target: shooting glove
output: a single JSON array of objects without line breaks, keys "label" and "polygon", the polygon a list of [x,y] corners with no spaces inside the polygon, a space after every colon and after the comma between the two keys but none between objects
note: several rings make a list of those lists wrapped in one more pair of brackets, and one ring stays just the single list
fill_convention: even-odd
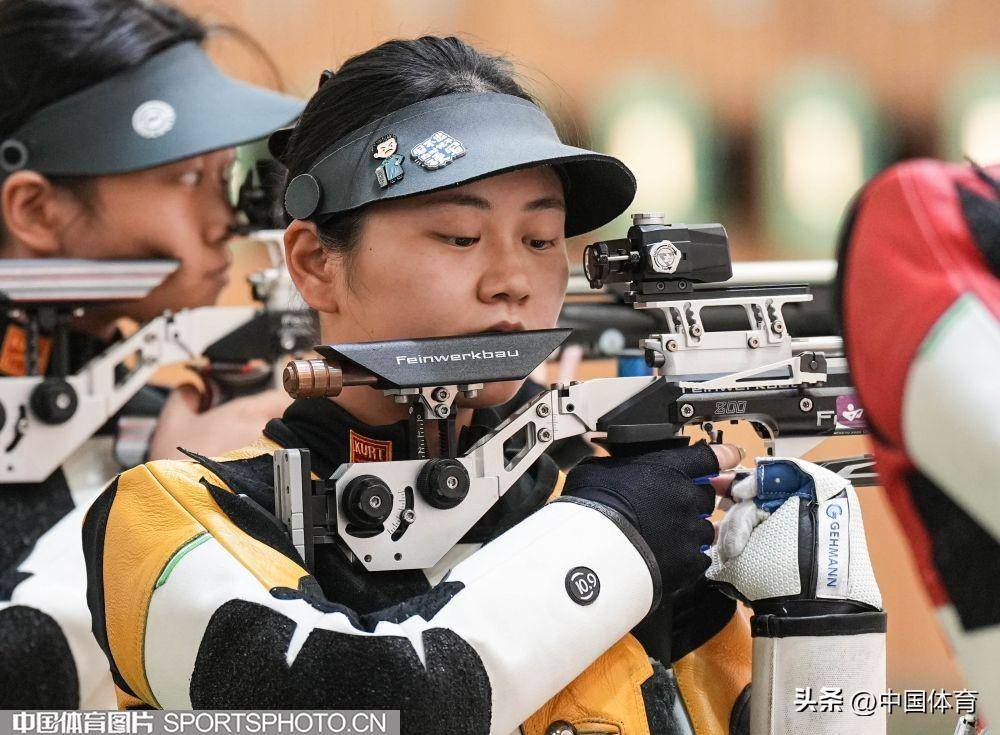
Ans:
[{"label": "shooting glove", "polygon": [[715,494],[709,485],[695,485],[692,479],[719,472],[719,464],[715,454],[704,442],[689,447],[658,451],[629,458],[597,457],[584,460],[568,473],[562,495],[579,498],[613,509],[633,525],[649,547],[659,568],[664,598],[669,599],[674,592],[697,581],[709,566],[710,560],[706,552],[714,537],[713,525],[707,519],[714,509]]},{"label": "shooting glove", "polygon": [[[863,693],[877,695],[885,689],[885,615],[870,561],[859,501],[851,483],[829,470],[799,459],[759,458],[755,472],[731,486],[733,498],[738,501],[721,522],[717,544],[711,550],[712,564],[706,576],[732,595],[753,607],[754,675],[751,709],[752,733],[809,732],[815,735],[849,732],[864,735],[885,734],[885,712],[880,706],[861,713],[870,703]],[[819,706],[821,696],[839,698],[839,707]]]}]

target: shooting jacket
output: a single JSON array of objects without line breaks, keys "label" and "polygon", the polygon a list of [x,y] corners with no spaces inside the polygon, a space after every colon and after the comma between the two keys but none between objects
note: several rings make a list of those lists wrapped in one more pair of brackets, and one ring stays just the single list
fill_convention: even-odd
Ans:
[{"label": "shooting jacket", "polygon": [[[327,477],[344,461],[407,459],[406,423],[368,427],[326,399],[299,399],[253,444],[213,460],[192,454],[192,461],[153,461],[121,474],[95,503],[85,521],[84,542],[95,636],[109,658],[121,707],[233,709],[356,708],[399,709],[406,733],[618,733],[644,735],[728,733],[745,706],[750,672],[750,642],[748,620],[728,606],[690,638],[671,672],[669,650],[655,659],[657,619],[648,615],[657,594],[646,545],[620,517],[558,495],[561,473],[544,455],[433,569],[368,573],[332,544],[316,546],[313,574],[309,574],[274,516],[272,454],[279,447],[309,448],[316,477]],[[580,604],[567,589],[568,572],[580,566],[596,573],[601,590],[589,605]],[[459,443],[463,450],[499,421],[490,411],[477,411]]]}]

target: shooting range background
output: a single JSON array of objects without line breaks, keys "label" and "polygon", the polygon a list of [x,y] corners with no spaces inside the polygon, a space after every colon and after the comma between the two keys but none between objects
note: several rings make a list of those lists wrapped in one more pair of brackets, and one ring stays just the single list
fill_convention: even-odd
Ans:
[{"label": "shooting range background", "polygon": [[[216,36],[209,47],[231,74],[305,97],[313,93],[320,72],[388,38],[452,33],[511,58],[569,140],[599,146],[623,156],[637,171],[640,182],[639,208],[665,211],[673,221],[720,221],[727,226],[737,259],[832,257],[839,214],[861,181],[889,162],[914,155],[956,159],[966,151],[985,164],[1000,157],[1000,21],[995,0],[661,0],[280,0],[182,0],[177,4],[205,20],[236,26],[255,40],[260,49],[235,36]],[[889,685],[894,689],[959,689],[965,685],[951,661],[900,529],[881,491],[861,491],[869,542],[889,616]],[[956,717],[890,716],[891,734],[951,732]],[[265,263],[260,253],[240,246],[233,282],[223,301],[233,304],[250,300],[239,275]],[[862,452],[862,440],[847,439],[835,447],[830,441],[815,456]],[[614,373],[611,362],[585,363],[583,378]],[[579,241],[570,257],[578,263]]]}]

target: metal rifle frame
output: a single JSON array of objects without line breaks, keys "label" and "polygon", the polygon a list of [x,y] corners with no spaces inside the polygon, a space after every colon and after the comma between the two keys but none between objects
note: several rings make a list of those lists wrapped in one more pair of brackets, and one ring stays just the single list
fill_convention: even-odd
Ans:
[{"label": "metal rifle frame", "polygon": [[[279,450],[275,455],[276,508],[305,564],[312,565],[315,544],[334,543],[370,571],[431,568],[447,553],[555,441],[587,433],[600,434],[598,442],[617,455],[689,443],[680,433],[687,425],[700,425],[719,439],[718,422],[748,421],[765,441],[768,453],[798,455],[828,436],[865,432],[839,338],[791,338],[781,311],[786,304],[809,301],[808,287],[791,285],[724,288],[715,283],[696,285],[699,272],[732,275],[724,230],[718,225],[704,226],[715,260],[699,261],[698,227],[665,226],[642,215],[630,232],[630,246],[612,248],[601,242],[605,277],[609,260],[622,264],[634,307],[662,311],[667,331],[649,336],[639,345],[660,375],[601,379],[558,385],[536,396],[459,457],[342,464],[331,477],[312,481],[308,450]],[[308,370],[330,370],[338,386],[318,395],[337,395],[347,374],[412,406],[411,411],[425,421],[451,417],[455,398],[490,381],[524,378],[548,353],[508,374],[488,378],[467,370],[458,381],[447,369],[407,377],[379,370],[403,349],[419,352],[421,340],[319,347],[326,364],[312,363]],[[744,310],[748,328],[707,331],[701,311],[719,306]],[[859,485],[876,483],[870,456],[838,460],[830,465]],[[534,332],[451,338],[460,353],[469,339],[490,337],[513,349]],[[691,275],[656,269],[655,251],[668,246],[672,265],[691,268]],[[447,337],[427,346],[428,354],[449,351]],[[453,506],[446,507],[441,498],[462,495]],[[602,280],[588,272],[592,285]]]}]

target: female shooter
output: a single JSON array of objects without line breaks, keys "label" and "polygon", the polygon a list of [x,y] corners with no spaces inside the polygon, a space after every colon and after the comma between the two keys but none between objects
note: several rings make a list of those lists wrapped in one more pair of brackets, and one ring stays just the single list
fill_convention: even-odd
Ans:
[{"label": "female shooter", "polygon": [[[119,316],[145,322],[169,310],[213,304],[225,283],[230,260],[227,244],[235,217],[225,190],[235,144],[259,138],[297,117],[300,102],[223,77],[201,50],[207,29],[180,12],[159,3],[134,0],[3,0],[0,4],[0,198],[2,258],[172,259],[179,267],[143,300],[89,309],[73,326],[69,341],[69,373],[75,373],[118,338],[115,324]],[[41,483],[5,483],[0,490],[0,646],[0,708],[113,708],[115,699],[106,661],[93,640],[85,597],[85,570],[79,546],[79,528],[83,513],[103,486],[122,468],[112,452],[114,422],[77,450],[66,464]],[[276,390],[198,414],[192,388],[177,389],[165,402],[161,393],[143,389],[127,410],[157,419],[148,456],[162,456],[182,440],[220,449],[248,439],[246,428],[280,412],[286,402]],[[3,318],[0,368],[6,380],[24,374],[23,325],[15,315]],[[60,356],[49,354],[50,368]]]},{"label": "female shooter", "polygon": [[[96,634],[110,660],[122,705],[174,708],[399,708],[405,732],[685,732],[721,732],[745,697],[750,637],[728,604],[698,586],[709,563],[713,491],[692,481],[736,465],[736,448],[699,446],[585,463],[571,471],[557,500],[558,474],[542,459],[434,568],[368,573],[332,544],[317,546],[311,575],[274,518],[272,452],[281,447],[308,448],[317,477],[328,478],[341,463],[413,458],[404,407],[366,387],[345,388],[335,400],[300,399],[266,427],[260,441],[216,459],[192,454],[193,462],[152,462],[120,475],[90,510],[83,532]],[[454,37],[388,42],[326,73],[295,129],[272,136],[272,149],[290,170],[285,203],[292,220],[285,237],[287,267],[307,303],[318,312],[324,341],[345,343],[550,328],[556,320],[567,278],[565,238],[606,224],[629,205],[636,185],[628,169],[611,157],[562,144],[548,119],[516,83],[502,60],[478,52]],[[496,423],[487,409],[512,397],[518,382],[490,384],[459,406],[460,452]],[[707,650],[684,692],[664,665],[694,649]],[[568,583],[574,570],[591,574],[585,596]],[[739,542],[718,575],[741,563]],[[642,642],[628,633],[643,620]],[[676,591],[698,589],[678,603]],[[678,604],[677,625],[668,613]],[[715,481],[724,492],[731,479]]]}]

